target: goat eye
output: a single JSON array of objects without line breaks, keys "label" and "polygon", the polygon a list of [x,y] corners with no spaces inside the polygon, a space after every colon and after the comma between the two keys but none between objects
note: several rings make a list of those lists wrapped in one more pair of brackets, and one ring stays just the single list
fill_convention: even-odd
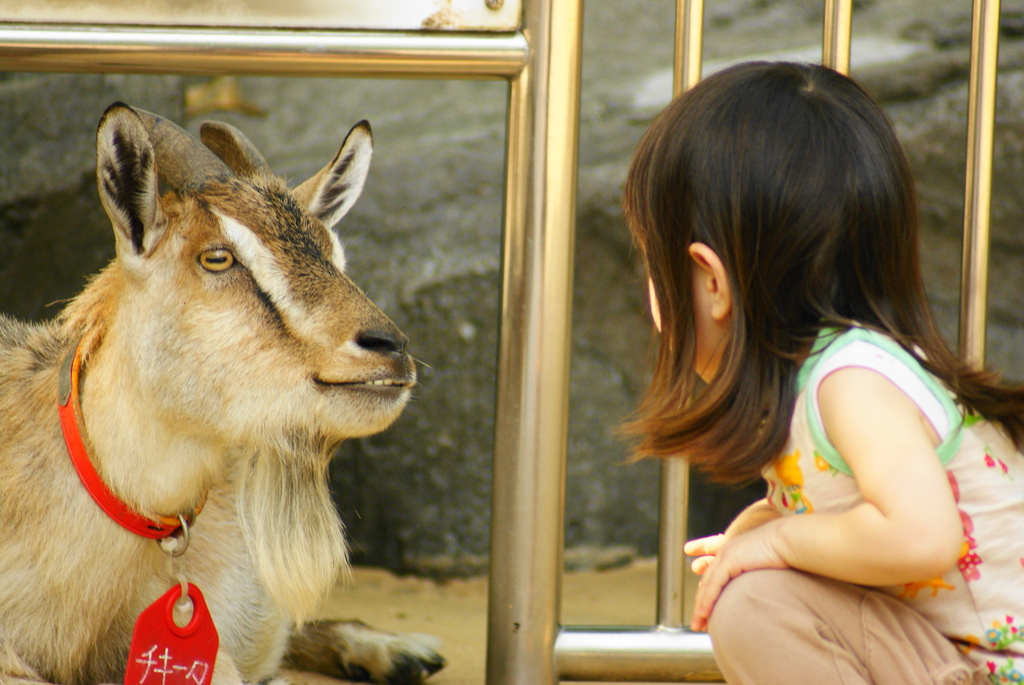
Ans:
[{"label": "goat eye", "polygon": [[229,251],[221,248],[204,251],[199,257],[199,262],[202,267],[208,271],[213,272],[221,272],[230,268],[234,265],[235,261],[234,255]]}]

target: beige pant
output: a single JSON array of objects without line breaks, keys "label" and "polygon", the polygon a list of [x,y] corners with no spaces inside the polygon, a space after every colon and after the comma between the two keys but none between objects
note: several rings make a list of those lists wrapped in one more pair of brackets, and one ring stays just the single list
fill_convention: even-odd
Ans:
[{"label": "beige pant", "polygon": [[762,570],[742,574],[728,584],[714,607],[709,623],[715,657],[729,684],[771,685],[777,683],[809,685],[854,684],[896,685],[989,683],[986,666],[973,666],[954,645],[919,614],[892,597],[872,590],[792,570]]}]

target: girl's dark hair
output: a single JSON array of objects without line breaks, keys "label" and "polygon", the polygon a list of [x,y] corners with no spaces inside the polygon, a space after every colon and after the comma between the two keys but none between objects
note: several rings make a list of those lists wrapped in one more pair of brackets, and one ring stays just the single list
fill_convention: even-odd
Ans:
[{"label": "girl's dark hair", "polygon": [[[965,407],[1001,424],[1018,448],[1024,443],[1024,388],[1002,388],[993,375],[970,369],[951,352],[931,317],[919,265],[916,197],[910,170],[891,126],[878,105],[851,79],[822,66],[787,63],[744,63],[713,75],[673,101],[656,119],[640,141],[628,176],[623,204],[629,226],[647,267],[660,305],[662,328],[653,381],[627,432],[640,436],[637,456],[684,456],[720,482],[740,482],[756,477],[784,448],[795,404],[797,370],[821,329],[862,325],[889,334],[950,388]],[[696,392],[692,275],[688,246],[695,241],[709,245],[723,260],[732,294],[731,334],[715,378],[706,389]]]}]

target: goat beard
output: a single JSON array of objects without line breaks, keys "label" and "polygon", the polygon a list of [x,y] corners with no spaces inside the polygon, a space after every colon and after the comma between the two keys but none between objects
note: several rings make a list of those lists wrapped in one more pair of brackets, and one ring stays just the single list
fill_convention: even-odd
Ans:
[{"label": "goat beard", "polygon": [[348,571],[348,557],[343,528],[330,494],[326,472],[329,461],[326,449],[287,449],[280,452],[260,453],[252,456],[239,475],[237,507],[243,536],[257,572],[273,602],[297,624],[312,618],[338,579],[339,572]]}]

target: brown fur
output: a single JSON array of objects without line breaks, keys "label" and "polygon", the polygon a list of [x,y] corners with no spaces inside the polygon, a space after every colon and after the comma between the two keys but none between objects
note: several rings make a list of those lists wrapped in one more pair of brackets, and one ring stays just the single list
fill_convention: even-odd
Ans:
[{"label": "brown fur", "polygon": [[[360,193],[371,153],[368,126],[356,126],[332,162],[295,196],[266,172],[265,165],[240,133],[220,124],[217,149],[238,171],[237,177],[216,159],[205,159],[203,180],[190,182],[187,167],[199,152],[178,153],[160,138],[167,122],[116,104],[103,116],[97,136],[99,190],[114,228],[118,256],[54,322],[35,326],[0,317],[0,521],[0,684],[121,682],[134,618],[173,584],[165,555],[155,543],[121,528],[92,501],[72,467],[57,420],[58,365],[80,337],[82,355],[81,406],[86,444],[102,478],[120,498],[147,517],[187,515],[206,497],[205,507],[193,525],[191,546],[178,563],[187,578],[203,590],[222,640],[213,682],[234,684],[273,678],[286,654],[292,627],[310,618],[347,564],[344,537],[327,488],[326,467],[339,441],[380,431],[399,415],[416,377],[402,334],[344,274],[344,252],[329,230]],[[309,628],[297,632],[292,667],[330,666],[380,682],[417,683],[444,665],[427,638],[394,636],[340,623],[310,651]],[[235,264],[222,272],[203,267],[211,250],[228,250]],[[178,187],[158,198],[155,175],[165,164]]]}]

